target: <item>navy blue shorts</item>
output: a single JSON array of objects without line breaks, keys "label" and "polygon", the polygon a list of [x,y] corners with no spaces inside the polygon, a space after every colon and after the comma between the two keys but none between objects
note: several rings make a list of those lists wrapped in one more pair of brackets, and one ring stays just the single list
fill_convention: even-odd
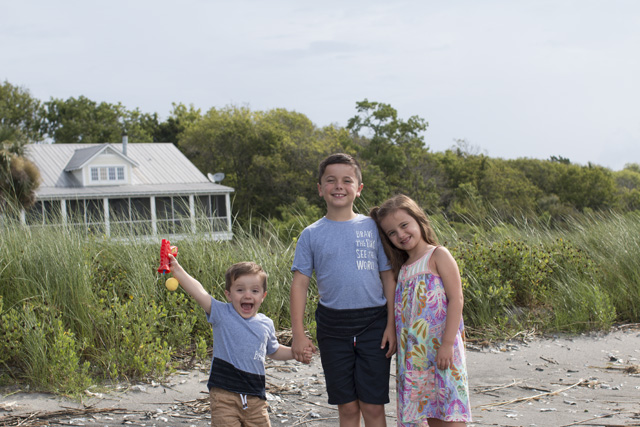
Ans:
[{"label": "navy blue shorts", "polygon": [[358,400],[370,404],[384,404],[389,403],[389,379],[391,359],[386,357],[388,348],[381,349],[380,346],[388,318],[384,315],[374,320],[367,328],[353,336],[337,337],[328,332],[318,323],[317,328],[317,337],[321,360],[324,371],[329,404],[339,405]]}]

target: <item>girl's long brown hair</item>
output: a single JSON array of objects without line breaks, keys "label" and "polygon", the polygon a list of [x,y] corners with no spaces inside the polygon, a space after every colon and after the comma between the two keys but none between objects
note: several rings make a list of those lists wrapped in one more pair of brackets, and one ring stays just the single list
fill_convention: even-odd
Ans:
[{"label": "girl's long brown hair", "polygon": [[401,209],[415,219],[421,230],[422,238],[429,244],[434,245],[438,245],[437,239],[426,214],[418,205],[415,201],[403,194],[399,194],[382,203],[380,207],[375,207],[370,210],[370,217],[376,222],[386,255],[389,259],[393,271],[396,278],[403,264],[407,261],[409,256],[406,251],[401,250],[394,246],[389,239],[380,226],[380,222],[389,215]]}]

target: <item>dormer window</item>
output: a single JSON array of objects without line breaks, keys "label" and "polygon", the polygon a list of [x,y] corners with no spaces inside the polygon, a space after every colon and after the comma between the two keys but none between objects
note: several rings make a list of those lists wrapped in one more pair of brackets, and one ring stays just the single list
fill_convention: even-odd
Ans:
[{"label": "dormer window", "polygon": [[102,166],[98,167],[91,167],[90,171],[91,173],[91,182],[120,182],[125,181],[125,175],[124,166]]}]

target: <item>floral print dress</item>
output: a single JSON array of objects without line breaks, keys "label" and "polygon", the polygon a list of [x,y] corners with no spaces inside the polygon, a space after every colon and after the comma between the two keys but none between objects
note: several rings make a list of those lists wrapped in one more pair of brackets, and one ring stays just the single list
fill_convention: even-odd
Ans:
[{"label": "floral print dress", "polygon": [[403,266],[399,274],[395,295],[395,318],[398,341],[397,361],[398,427],[427,426],[427,418],[434,418],[449,422],[472,422],[470,410],[468,385],[463,337],[464,326],[461,320],[454,346],[454,365],[445,370],[439,370],[434,362],[445,328],[448,301],[445,292],[442,279],[429,270],[429,260],[437,247],[434,247],[416,262]]}]

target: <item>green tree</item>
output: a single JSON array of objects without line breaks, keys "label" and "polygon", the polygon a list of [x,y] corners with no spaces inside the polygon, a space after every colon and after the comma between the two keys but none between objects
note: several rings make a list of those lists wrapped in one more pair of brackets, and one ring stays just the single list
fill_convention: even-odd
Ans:
[{"label": "green tree", "polygon": [[158,125],[157,114],[142,113],[137,109],[129,111],[121,104],[112,104],[105,102],[97,103],[83,96],[76,98],[71,98],[64,100],[54,98],[44,103],[44,114],[46,134],[56,143],[116,143],[121,141],[123,133],[127,134],[131,142],[153,142],[153,135]]},{"label": "green tree", "polygon": [[39,185],[40,177],[39,172],[34,164],[23,155],[25,154],[24,147],[27,139],[19,129],[6,126],[7,125],[0,125],[0,212],[6,211],[8,207],[30,207],[35,201],[35,191]]},{"label": "green tree", "polygon": [[635,167],[632,165],[627,165],[623,170],[613,173],[617,188],[621,209],[629,211],[640,210],[640,168],[636,163]]},{"label": "green tree", "polygon": [[10,128],[18,131],[23,139],[28,142],[36,142],[43,139],[42,127],[41,106],[40,101],[32,97],[28,90],[23,88],[14,86],[7,81],[0,85],[0,126],[4,129]]},{"label": "green tree", "polygon": [[534,185],[529,180],[522,171],[510,166],[509,162],[499,159],[488,159],[487,166],[478,182],[478,189],[484,200],[490,205],[505,219],[516,217],[535,217],[536,203],[542,192]]},{"label": "green tree", "polygon": [[198,121],[202,118],[201,110],[195,108],[192,104],[188,107],[181,103],[178,104],[172,103],[173,108],[169,116],[166,121],[159,123],[153,135],[153,140],[156,142],[172,142],[179,146],[180,137],[182,132],[189,126]]},{"label": "green tree", "polygon": [[281,109],[254,112],[244,107],[229,106],[222,109],[211,109],[202,118],[185,129],[180,139],[180,148],[191,161],[203,172],[223,172],[226,176],[224,184],[234,188],[234,213],[244,220],[256,215],[261,217],[282,216],[279,207],[295,204],[299,195],[315,204],[319,203],[315,182],[317,165],[322,158],[332,152],[342,150],[347,134],[329,126],[319,131],[308,118],[302,114]]},{"label": "green tree", "polygon": [[578,210],[582,211],[586,208],[597,210],[610,209],[615,207],[617,202],[617,191],[615,181],[611,171],[602,167],[590,164],[586,166],[567,165],[561,172],[557,179],[553,193],[558,195],[562,201],[566,201],[572,205]]},{"label": "green tree", "polygon": [[482,196],[479,191],[480,183],[484,178],[488,166],[489,158],[483,155],[473,155],[457,147],[455,150],[447,150],[443,153],[436,153],[433,157],[440,166],[444,179],[439,188],[441,197],[441,205],[444,212],[453,220],[458,220],[474,218],[481,219],[486,216],[487,211],[483,204]]},{"label": "green tree", "polygon": [[417,116],[412,116],[406,121],[399,119],[397,111],[388,104],[365,100],[356,103],[357,115],[349,119],[347,128],[351,133],[364,169],[363,178],[366,186],[368,181],[374,183],[373,191],[365,194],[373,205],[379,203],[392,194],[401,192],[409,195],[421,204],[433,205],[433,182],[432,169],[424,166],[429,164],[423,135],[429,123]]}]

